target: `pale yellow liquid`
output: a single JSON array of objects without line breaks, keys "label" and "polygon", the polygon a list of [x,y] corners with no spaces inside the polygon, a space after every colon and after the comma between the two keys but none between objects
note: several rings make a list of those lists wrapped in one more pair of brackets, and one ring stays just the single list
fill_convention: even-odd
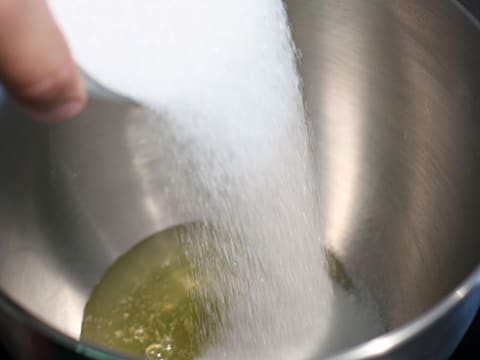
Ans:
[{"label": "pale yellow liquid", "polygon": [[[93,291],[85,309],[81,335],[82,339],[128,354],[156,360],[190,360],[199,357],[208,347],[212,340],[220,318],[216,301],[208,295],[208,285],[185,254],[185,248],[181,240],[195,229],[194,225],[176,227],[162,232],[143,241],[116,261],[107,271]],[[195,290],[202,288],[201,293]]]},{"label": "pale yellow liquid", "polygon": [[[219,237],[219,232],[204,224],[189,224],[168,229],[144,240],[117,260],[106,272],[93,291],[84,311],[81,338],[117,351],[151,360],[191,360],[200,358],[222,335],[222,311],[226,311],[225,302],[221,308],[220,303],[211,290],[213,279],[207,277],[200,264],[193,265],[186,253],[185,238],[195,242],[195,237]],[[327,249],[326,253],[329,274],[333,282],[346,290],[353,290],[353,284],[340,261]],[[224,271],[223,275],[228,276],[232,274]],[[218,259],[219,254],[210,254]],[[228,270],[226,262],[222,267]]]}]

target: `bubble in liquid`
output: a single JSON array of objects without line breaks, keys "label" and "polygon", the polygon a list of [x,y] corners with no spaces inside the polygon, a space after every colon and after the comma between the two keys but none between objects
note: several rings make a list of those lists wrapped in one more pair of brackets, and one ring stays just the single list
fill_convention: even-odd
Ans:
[{"label": "bubble in liquid", "polygon": [[143,327],[138,327],[140,328],[135,329],[134,334],[134,338],[139,341],[142,342],[147,338],[147,335]]},{"label": "bubble in liquid", "polygon": [[164,350],[162,345],[157,343],[153,343],[147,347],[145,351],[145,355],[147,360],[163,360],[164,358],[162,354],[163,349]]}]

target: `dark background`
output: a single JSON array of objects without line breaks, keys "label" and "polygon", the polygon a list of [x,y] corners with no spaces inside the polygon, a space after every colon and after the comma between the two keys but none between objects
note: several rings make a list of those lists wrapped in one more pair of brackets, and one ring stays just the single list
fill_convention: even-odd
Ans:
[{"label": "dark background", "polygon": [[[476,317],[466,335],[451,358],[451,360],[458,360],[463,359],[467,360],[472,359],[480,359],[480,311]],[[469,10],[470,13],[480,21],[480,0],[459,0],[460,3]],[[480,67],[480,64],[477,65]]]},{"label": "dark background", "polygon": [[[480,359],[480,312],[479,312],[466,335],[451,358],[450,360],[476,360]],[[480,0],[459,0],[459,2],[465,6],[470,12],[474,16],[480,21]],[[0,359],[8,360],[6,351],[0,346]],[[404,360],[410,360],[409,358]]]},{"label": "dark background", "polygon": [[459,0],[459,2],[465,6],[470,12],[473,15],[480,21],[480,0]]}]

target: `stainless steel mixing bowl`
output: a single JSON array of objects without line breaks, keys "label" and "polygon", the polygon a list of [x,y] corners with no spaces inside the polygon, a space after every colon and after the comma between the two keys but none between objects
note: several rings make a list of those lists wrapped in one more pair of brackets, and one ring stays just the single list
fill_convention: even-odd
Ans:
[{"label": "stainless steel mixing bowl", "polygon": [[[453,2],[433,0],[318,0],[287,0],[294,39],[302,54],[300,66],[311,120],[326,229],[324,236],[355,281],[366,285],[376,300],[390,333],[337,355],[341,359],[439,359],[447,357],[456,346],[480,304],[480,172],[480,32]],[[19,359],[108,359],[110,355],[74,340],[79,334],[83,308],[90,291],[104,270],[138,239],[192,216],[176,202],[173,188],[165,186],[171,159],[154,134],[156,124],[142,120],[143,110],[121,107],[93,99],[81,117],[64,125],[48,127],[35,124],[3,96],[0,109],[0,338]]]}]

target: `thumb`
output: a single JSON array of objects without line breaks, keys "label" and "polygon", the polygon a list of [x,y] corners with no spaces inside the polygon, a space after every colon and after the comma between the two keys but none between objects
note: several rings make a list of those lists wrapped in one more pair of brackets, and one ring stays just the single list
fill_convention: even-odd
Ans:
[{"label": "thumb", "polygon": [[18,101],[25,109],[41,120],[52,122],[61,121],[76,115],[82,110],[86,102],[86,93],[65,40],[54,20],[49,10],[45,0],[0,0],[0,80],[12,97]]}]

